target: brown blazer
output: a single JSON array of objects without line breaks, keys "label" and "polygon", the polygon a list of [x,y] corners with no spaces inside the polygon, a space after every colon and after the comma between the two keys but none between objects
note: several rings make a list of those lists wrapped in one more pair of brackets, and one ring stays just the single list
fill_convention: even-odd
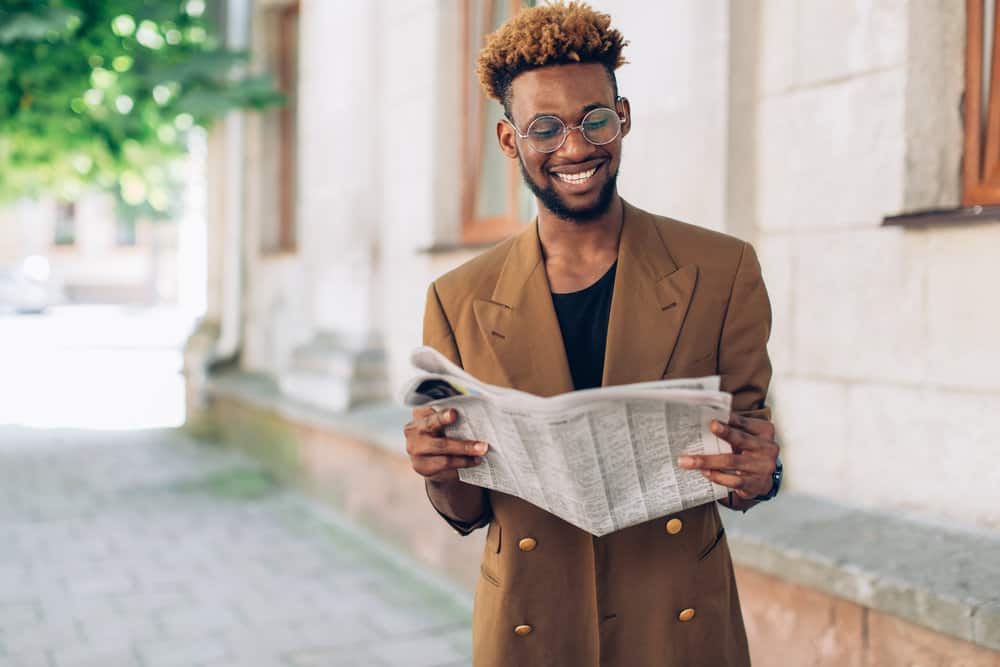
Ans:
[{"label": "brown blazer", "polygon": [[[749,666],[748,649],[729,551],[716,504],[703,505],[597,538],[516,497],[490,491],[489,527],[476,591],[473,625],[474,664],[478,667],[714,666]],[[753,247],[733,237],[648,213],[626,204],[609,323],[603,385],[612,385],[676,377],[722,376],[722,389],[733,393],[733,410],[749,416],[770,417],[764,402],[772,371],[766,350],[772,312]],[[546,276],[536,225],[439,278],[429,289],[424,322],[424,341],[483,381],[547,396],[572,390],[572,382]],[[526,551],[525,538],[534,538],[535,547]]]}]

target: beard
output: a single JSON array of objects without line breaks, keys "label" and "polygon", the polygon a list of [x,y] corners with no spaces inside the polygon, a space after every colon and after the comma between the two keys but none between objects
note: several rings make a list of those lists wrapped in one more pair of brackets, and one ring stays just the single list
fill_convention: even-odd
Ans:
[{"label": "beard", "polygon": [[559,218],[572,222],[583,223],[591,221],[604,215],[610,209],[616,190],[617,171],[610,176],[599,192],[597,199],[592,205],[580,208],[574,208],[568,205],[553,188],[544,188],[532,179],[519,155],[518,160],[523,180],[542,205]]}]

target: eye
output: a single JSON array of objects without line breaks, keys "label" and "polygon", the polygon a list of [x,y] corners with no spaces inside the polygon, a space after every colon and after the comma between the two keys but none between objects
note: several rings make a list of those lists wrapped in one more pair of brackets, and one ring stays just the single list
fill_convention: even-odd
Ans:
[{"label": "eye", "polygon": [[584,124],[584,129],[589,130],[598,130],[603,128],[607,126],[610,121],[607,117],[600,117],[596,118],[588,119]]},{"label": "eye", "polygon": [[562,123],[556,119],[548,118],[539,118],[534,121],[528,129],[528,133],[531,137],[539,139],[546,139],[554,137],[558,135],[562,132]]}]

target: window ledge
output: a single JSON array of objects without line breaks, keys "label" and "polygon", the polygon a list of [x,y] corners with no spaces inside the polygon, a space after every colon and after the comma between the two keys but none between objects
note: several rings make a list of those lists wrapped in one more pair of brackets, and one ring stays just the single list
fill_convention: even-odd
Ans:
[{"label": "window ledge", "polygon": [[913,228],[923,228],[927,227],[990,223],[1000,222],[1000,206],[977,206],[963,208],[941,209],[931,209],[900,214],[883,217],[882,226],[897,226]]},{"label": "window ledge", "polygon": [[1000,650],[1000,560],[1000,539],[990,533],[965,530],[871,510],[852,508],[803,494],[788,493],[771,502],[760,504],[744,515],[726,511],[722,512],[735,562],[789,582],[826,593],[972,643]]},{"label": "window ledge", "polygon": [[469,243],[464,242],[450,243],[436,243],[430,246],[418,249],[416,253],[427,255],[444,255],[488,249],[507,239],[502,238],[492,241],[485,241]]}]

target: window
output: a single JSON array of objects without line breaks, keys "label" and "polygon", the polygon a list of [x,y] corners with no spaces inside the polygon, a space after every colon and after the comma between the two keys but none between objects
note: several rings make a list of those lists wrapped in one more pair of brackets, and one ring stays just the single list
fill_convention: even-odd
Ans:
[{"label": "window", "polygon": [[278,109],[265,113],[264,123],[263,152],[275,156],[268,173],[263,175],[265,184],[273,183],[273,192],[268,185],[265,200],[265,215],[262,221],[262,250],[266,252],[294,252],[296,247],[297,153],[297,99],[298,77],[298,34],[299,2],[277,2],[274,7],[268,7],[264,16],[266,36],[265,50],[267,67],[274,79],[276,87],[286,96],[286,103]]},{"label": "window", "polygon": [[73,246],[76,242],[76,206],[74,202],[58,202],[56,206],[56,210],[53,234],[53,244],[57,246]]},{"label": "window", "polygon": [[964,103],[965,128],[963,178],[963,206],[1000,204],[1000,45],[998,41],[1000,15],[997,11],[997,0],[967,0],[966,91]]},{"label": "window", "polygon": [[137,245],[137,224],[134,220],[118,217],[115,221],[115,244],[120,247],[132,247]]},{"label": "window", "polygon": [[535,199],[522,181],[517,161],[509,159],[500,152],[496,140],[495,126],[502,116],[502,108],[483,94],[475,72],[475,62],[486,36],[522,8],[535,3],[523,0],[462,0],[460,23],[460,75],[463,110],[460,127],[461,201],[461,238],[464,243],[477,244],[497,241],[517,232],[525,222],[534,217]]}]

